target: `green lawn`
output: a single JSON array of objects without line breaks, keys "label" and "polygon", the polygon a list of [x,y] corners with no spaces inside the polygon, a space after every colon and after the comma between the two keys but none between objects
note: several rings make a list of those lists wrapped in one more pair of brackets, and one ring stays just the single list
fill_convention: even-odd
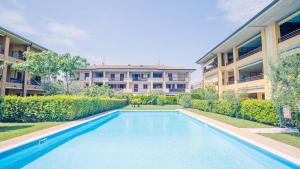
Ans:
[{"label": "green lawn", "polygon": [[42,122],[38,123],[0,123],[0,141],[8,140],[8,139],[23,135],[25,134],[32,133],[32,132],[44,129],[55,126],[59,124],[62,124],[62,122]]},{"label": "green lawn", "polygon": [[262,133],[259,135],[262,135],[278,141],[288,144],[295,147],[300,148],[300,133]]},{"label": "green lawn", "polygon": [[247,120],[239,119],[223,115],[215,113],[205,112],[195,109],[188,108],[187,110],[191,111],[209,118],[226,123],[232,125],[236,127],[243,128],[269,128],[274,126],[272,126],[260,123]]},{"label": "green lawn", "polygon": [[173,110],[182,108],[181,106],[177,105],[166,105],[162,106],[158,105],[141,105],[138,107],[132,107],[132,105],[129,105],[121,109],[130,110]]}]

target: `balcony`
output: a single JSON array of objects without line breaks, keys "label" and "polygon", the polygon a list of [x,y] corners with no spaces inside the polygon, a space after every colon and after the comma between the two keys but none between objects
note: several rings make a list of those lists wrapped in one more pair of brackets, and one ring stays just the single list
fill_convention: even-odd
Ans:
[{"label": "balcony", "polygon": [[215,64],[213,65],[209,65],[209,67],[208,68],[204,67],[203,72],[206,73],[215,69],[219,66]]},{"label": "balcony", "polygon": [[124,78],[109,78],[109,81],[124,81]]},{"label": "balcony", "polygon": [[133,77],[132,80],[135,81],[148,81],[148,78],[139,78]]},{"label": "balcony", "polygon": [[25,60],[24,55],[23,57],[23,52],[19,51],[10,51],[9,54],[10,57],[16,58],[21,60]]},{"label": "balcony", "polygon": [[298,35],[300,35],[300,29],[298,29],[296,30],[291,32],[283,36],[278,38],[278,42],[280,43],[294,37]]},{"label": "balcony", "polygon": [[185,92],[186,89],[184,88],[170,88],[169,91],[169,93],[181,93]]},{"label": "balcony", "polygon": [[248,52],[243,54],[240,56],[239,55],[239,60],[241,60],[255,54],[262,51],[262,47],[260,47],[262,46],[258,47],[249,51]]},{"label": "balcony", "polygon": [[184,77],[168,77],[168,80],[171,81],[186,81],[186,78]]},{"label": "balcony", "polygon": [[242,79],[239,80],[240,84],[241,83],[252,81],[264,79],[264,75],[262,74],[258,74],[260,75],[246,77]]},{"label": "balcony", "polygon": [[22,84],[23,82],[23,80],[21,79],[9,78],[8,80],[7,78],[7,82],[12,83],[18,83]]}]

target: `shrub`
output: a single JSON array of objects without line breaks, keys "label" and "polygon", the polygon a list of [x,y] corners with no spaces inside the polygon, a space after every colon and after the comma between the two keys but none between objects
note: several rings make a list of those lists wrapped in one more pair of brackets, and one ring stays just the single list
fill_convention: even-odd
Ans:
[{"label": "shrub", "polygon": [[98,86],[96,85],[92,85],[88,87],[87,87],[84,92],[84,95],[87,96],[94,97],[98,96],[102,96],[113,97],[114,95],[114,91],[107,85]]},{"label": "shrub", "polygon": [[166,100],[166,96],[158,96],[157,100],[157,104],[160,105],[165,105],[167,101]]},{"label": "shrub", "polygon": [[180,104],[185,108],[192,106],[191,105],[191,95],[189,94],[182,94],[180,95],[179,96],[179,104]]},{"label": "shrub", "polygon": [[139,98],[136,98],[132,99],[130,103],[134,105],[140,105],[142,102],[143,101]]},{"label": "shrub", "polygon": [[65,121],[77,119],[88,116],[93,115],[105,111],[113,109],[119,108],[127,104],[126,100],[116,99],[102,99],[98,97],[74,96],[64,96],[34,96],[28,97],[6,96],[4,98],[4,109],[1,116],[1,121],[6,122],[29,122],[52,121]]},{"label": "shrub", "polygon": [[278,115],[277,115],[275,106],[272,100],[260,100],[248,99],[250,100],[246,100],[241,103],[241,108],[240,112],[243,118],[246,119],[260,122],[270,124],[277,125],[278,123]]},{"label": "shrub", "polygon": [[234,110],[233,104],[231,102],[224,100],[220,100],[216,101],[213,105],[213,109],[212,107],[213,111],[212,112],[225,115],[229,116],[233,116],[235,115]]},{"label": "shrub", "polygon": [[165,104],[172,105],[177,105],[178,103],[178,96],[165,96]]},{"label": "shrub", "polygon": [[208,111],[210,110],[209,101],[205,100],[191,100],[190,105],[192,108],[201,110],[202,111]]}]

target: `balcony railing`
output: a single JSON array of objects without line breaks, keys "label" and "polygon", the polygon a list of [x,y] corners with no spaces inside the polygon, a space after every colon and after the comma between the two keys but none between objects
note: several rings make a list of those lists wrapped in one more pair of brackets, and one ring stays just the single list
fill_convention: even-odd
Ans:
[{"label": "balcony railing", "polygon": [[149,79],[147,78],[132,78],[133,81],[147,81]]},{"label": "balcony railing", "polygon": [[8,81],[6,82],[15,83],[23,83],[23,80],[21,79],[17,79],[11,78],[6,80]]},{"label": "balcony railing", "polygon": [[185,92],[186,89],[184,88],[170,88],[169,91],[171,93],[178,93]]},{"label": "balcony railing", "polygon": [[168,80],[171,81],[184,81],[187,79],[184,77],[168,77]]},{"label": "balcony railing", "polygon": [[204,70],[204,74],[205,73],[217,68],[219,66],[217,65],[212,65],[208,68],[204,68],[203,72]]},{"label": "balcony railing", "polygon": [[294,37],[300,34],[300,29],[298,29],[296,30],[291,32],[279,38],[278,41],[280,43],[284,41]]},{"label": "balcony railing", "polygon": [[256,48],[240,56],[239,55],[239,60],[241,60],[245,58],[254,54],[262,51],[262,47],[257,47],[259,48]]},{"label": "balcony railing", "polygon": [[250,76],[239,80],[240,83],[252,81],[264,79],[264,78],[263,74],[261,74],[254,76]]},{"label": "balcony railing", "polygon": [[109,81],[124,81],[124,78],[109,78]]},{"label": "balcony railing", "polygon": [[133,88],[133,92],[140,93],[144,93],[148,92],[148,89],[140,88]]},{"label": "balcony railing", "polygon": [[22,55],[24,54],[16,51],[10,51],[9,54],[10,57],[13,57],[18,59],[25,60],[24,56]]},{"label": "balcony railing", "polygon": [[231,85],[235,83],[235,81],[233,80],[228,80],[227,83],[227,85]]}]

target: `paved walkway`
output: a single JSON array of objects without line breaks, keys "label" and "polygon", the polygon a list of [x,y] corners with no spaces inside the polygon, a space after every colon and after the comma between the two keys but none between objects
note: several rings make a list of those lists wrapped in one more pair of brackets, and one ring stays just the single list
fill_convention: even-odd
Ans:
[{"label": "paved walkway", "polygon": [[243,129],[248,131],[252,133],[295,133],[300,132],[296,129],[288,128],[281,128],[276,127],[272,128],[243,128]]}]

